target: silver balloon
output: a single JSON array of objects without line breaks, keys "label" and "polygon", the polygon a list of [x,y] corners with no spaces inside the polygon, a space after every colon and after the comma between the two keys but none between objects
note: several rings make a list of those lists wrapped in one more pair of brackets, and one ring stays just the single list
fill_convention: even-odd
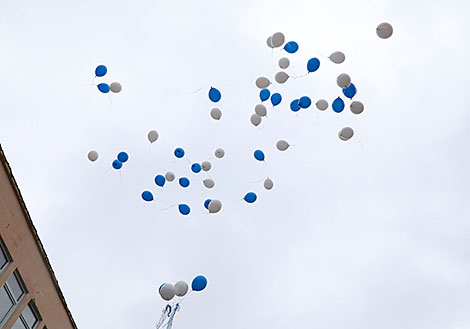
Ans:
[{"label": "silver balloon", "polygon": [[282,46],[282,43],[283,45],[285,41],[285,37],[283,33],[279,32],[277,32],[272,36],[271,41],[274,48],[277,48]]},{"label": "silver balloon", "polygon": [[97,152],[93,150],[89,152],[87,156],[90,161],[93,162],[97,160],[99,156]]},{"label": "silver balloon", "polygon": [[117,82],[112,82],[114,83],[111,83],[109,87],[111,91],[111,92],[116,93],[117,93],[121,92],[122,88],[121,84]]},{"label": "silver balloon", "polygon": [[276,144],[276,148],[281,151],[284,151],[288,149],[290,145],[289,145],[287,141],[283,140],[279,140]]},{"label": "silver balloon", "polygon": [[350,106],[350,109],[352,113],[357,114],[361,114],[363,112],[364,108],[364,106],[362,102],[358,101],[353,101]]},{"label": "silver balloon", "polygon": [[379,24],[376,30],[377,35],[382,39],[386,39],[390,37],[393,33],[393,27],[388,23],[384,23],[386,22]]},{"label": "silver balloon", "polygon": [[211,201],[210,202],[208,206],[209,212],[210,213],[216,213],[220,211],[222,207],[222,205],[221,201],[215,199]]},{"label": "silver balloon", "polygon": [[262,104],[257,104],[255,107],[255,112],[257,116],[263,117],[267,115],[267,111],[266,107]]},{"label": "silver balloon", "polygon": [[219,159],[224,157],[225,153],[225,151],[221,148],[217,148],[219,149],[216,149],[214,153],[217,158],[219,158]]},{"label": "silver balloon", "polygon": [[263,184],[265,189],[267,190],[271,190],[273,187],[273,182],[270,178],[266,178]]},{"label": "silver balloon", "polygon": [[322,99],[321,99],[316,102],[316,106],[318,110],[323,111],[327,109],[328,107],[328,102],[326,100]]},{"label": "silver balloon", "polygon": [[169,283],[165,283],[159,290],[160,295],[164,300],[168,301],[172,299],[175,295],[175,288],[173,284]]},{"label": "silver balloon", "polygon": [[256,86],[261,89],[264,89],[268,87],[271,83],[268,78],[264,77],[259,77],[255,82]]},{"label": "silver balloon", "polygon": [[332,62],[336,64],[340,64],[344,62],[345,60],[345,55],[344,53],[340,51],[335,51],[337,52],[333,52],[329,57],[329,58]]},{"label": "silver balloon", "polygon": [[277,73],[276,73],[275,77],[275,81],[280,84],[282,84],[286,82],[289,78],[289,75],[285,72],[281,71]]},{"label": "silver balloon", "polygon": [[259,115],[255,114],[252,114],[251,118],[250,116],[250,121],[254,126],[258,126],[261,123],[262,119]]},{"label": "silver balloon", "polygon": [[203,180],[203,184],[206,188],[210,189],[214,187],[215,186],[215,182],[212,179],[208,178]]},{"label": "silver balloon", "polygon": [[279,60],[278,64],[281,69],[285,69],[289,67],[290,63],[289,59],[285,57],[284,57]]},{"label": "silver balloon", "polygon": [[350,85],[351,81],[350,75],[343,73],[337,77],[337,85],[342,88],[346,88]]},{"label": "silver balloon", "polygon": [[210,113],[210,116],[215,120],[220,120],[222,115],[222,111],[218,108],[213,108]]},{"label": "silver balloon", "polygon": [[338,134],[339,138],[343,141],[346,141],[353,137],[354,133],[353,129],[349,127],[346,127],[342,129],[341,130]]},{"label": "silver balloon", "polygon": [[266,41],[266,42],[268,46],[268,47],[273,48],[274,48],[272,41],[272,36],[270,36]]},{"label": "silver balloon", "polygon": [[165,175],[165,177],[166,181],[170,182],[174,181],[175,177],[175,174],[172,172],[167,172]]},{"label": "silver balloon", "polygon": [[148,139],[150,143],[153,143],[158,139],[159,135],[157,131],[156,130],[153,130],[149,131],[148,135]]},{"label": "silver balloon", "polygon": [[184,281],[179,281],[174,284],[175,289],[175,295],[179,297],[181,297],[185,296],[188,291],[188,284]]},{"label": "silver balloon", "polygon": [[207,172],[208,171],[210,170],[212,166],[210,162],[208,161],[203,161],[201,164],[201,166],[202,170]]}]

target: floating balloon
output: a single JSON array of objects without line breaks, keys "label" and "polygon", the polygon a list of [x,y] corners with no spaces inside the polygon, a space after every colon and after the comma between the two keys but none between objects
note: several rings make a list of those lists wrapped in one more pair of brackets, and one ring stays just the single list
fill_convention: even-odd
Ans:
[{"label": "floating balloon", "polygon": [[190,207],[186,204],[179,204],[178,207],[179,212],[183,215],[188,215],[190,212]]},{"label": "floating balloon", "polygon": [[307,108],[311,105],[312,102],[310,98],[306,96],[304,96],[299,99],[299,104],[300,108],[306,109]]},{"label": "floating balloon", "polygon": [[262,104],[257,104],[255,107],[255,112],[258,116],[262,117],[266,116],[267,112],[267,111],[266,107]]},{"label": "floating balloon", "polygon": [[282,71],[281,71],[277,73],[276,73],[275,77],[275,81],[280,84],[282,84],[286,82],[289,78],[289,76],[286,72]]},{"label": "floating balloon", "polygon": [[273,182],[270,178],[266,178],[263,184],[265,189],[267,190],[271,190],[273,187]]},{"label": "floating balloon", "polygon": [[117,157],[118,160],[123,163],[127,162],[129,158],[128,154],[125,152],[120,152]]},{"label": "floating balloon", "polygon": [[225,151],[221,148],[217,148],[219,149],[216,149],[214,153],[217,158],[219,158],[219,159],[224,157],[225,153]]},{"label": "floating balloon", "polygon": [[190,185],[190,181],[189,179],[185,177],[181,177],[180,179],[179,177],[179,185],[184,188],[186,188]]},{"label": "floating balloon", "polygon": [[192,290],[197,291],[201,291],[206,288],[207,284],[207,280],[203,275],[199,275],[195,277],[192,282]]},{"label": "floating balloon", "polygon": [[204,206],[208,211],[209,209],[209,205],[212,200],[213,199],[206,199],[204,202]]},{"label": "floating balloon", "polygon": [[250,116],[250,121],[254,126],[258,126],[261,123],[262,119],[261,117],[256,114],[252,114],[251,118]]},{"label": "floating balloon", "polygon": [[198,173],[202,170],[202,166],[198,163],[194,163],[193,165],[192,163],[191,169],[193,173]]},{"label": "floating balloon", "polygon": [[287,141],[283,140],[279,140],[276,144],[276,148],[281,151],[284,151],[288,149],[290,145],[289,145]]},{"label": "floating balloon", "polygon": [[257,195],[253,192],[249,192],[244,196],[244,200],[248,203],[254,203],[256,201],[257,197]]},{"label": "floating balloon", "polygon": [[318,58],[311,58],[307,63],[307,69],[309,73],[315,72],[320,66],[320,62]]},{"label": "floating balloon", "polygon": [[343,52],[337,51],[335,52],[333,52],[329,57],[329,58],[332,62],[336,64],[340,64],[344,62],[345,60],[345,54]]},{"label": "floating balloon", "polygon": [[147,136],[150,143],[154,143],[158,139],[159,135],[157,131],[155,130],[151,130],[150,132],[149,130],[148,136]]},{"label": "floating balloon", "polygon": [[173,284],[169,283],[165,283],[159,290],[160,296],[166,301],[168,301],[172,299],[175,295],[175,288]]},{"label": "floating balloon", "polygon": [[117,82],[112,82],[114,83],[111,83],[109,87],[111,92],[116,93],[122,92],[121,91],[122,89],[122,85],[121,84]]},{"label": "floating balloon", "polygon": [[203,180],[203,184],[206,188],[210,189],[214,187],[215,186],[215,182],[212,179],[208,178]]},{"label": "floating balloon", "polygon": [[179,281],[174,284],[175,289],[175,295],[179,297],[181,297],[185,296],[188,291],[188,284],[184,281]]},{"label": "floating balloon", "polygon": [[326,100],[322,99],[321,99],[316,102],[316,106],[318,110],[323,111],[327,109],[328,107],[328,102]]},{"label": "floating balloon", "polygon": [[185,155],[185,151],[181,148],[176,148],[174,151],[174,153],[175,157],[180,158],[181,158]]},{"label": "floating balloon", "polygon": [[272,41],[272,36],[269,36],[266,42],[268,46],[268,47],[273,48],[274,48]]},{"label": "floating balloon", "polygon": [[93,150],[89,152],[87,156],[90,161],[93,162],[97,160],[99,156],[97,152]]},{"label": "floating balloon", "polygon": [[343,100],[339,97],[333,101],[332,106],[333,110],[337,113],[339,113],[343,111],[345,105]]},{"label": "floating balloon", "polygon": [[272,37],[271,42],[273,47],[276,48],[281,47],[283,43],[284,45],[285,39],[285,37],[283,33],[279,32],[276,32]]},{"label": "floating balloon", "polygon": [[97,89],[98,88],[100,92],[104,93],[108,93],[110,90],[110,88],[108,84],[104,83],[101,83],[97,85]]},{"label": "floating balloon", "polygon": [[118,160],[114,160],[112,163],[112,167],[117,170],[121,169],[122,167],[122,162],[121,162]]},{"label": "floating balloon", "polygon": [[254,156],[256,160],[260,161],[264,161],[265,157],[264,153],[260,150],[256,150],[254,153]]},{"label": "floating balloon", "polygon": [[167,172],[165,175],[165,177],[166,181],[170,182],[174,181],[175,177],[175,174],[172,172]]},{"label": "floating balloon", "polygon": [[294,112],[296,112],[300,110],[300,108],[299,99],[297,99],[293,100],[290,104],[290,109]]},{"label": "floating balloon", "polygon": [[353,83],[349,83],[351,84],[346,88],[343,88],[343,94],[347,97],[351,99],[356,95],[357,91],[357,90],[354,84]]},{"label": "floating balloon", "polygon": [[289,53],[293,53],[297,52],[298,48],[299,48],[298,44],[294,41],[289,41],[291,42],[286,43],[284,47],[284,50]]},{"label": "floating balloon", "polygon": [[349,75],[344,73],[342,74],[340,74],[337,78],[337,85],[341,88],[347,88],[351,82],[351,79]]},{"label": "floating balloon", "polygon": [[362,102],[357,101],[353,101],[350,106],[350,109],[352,113],[357,114],[361,114],[363,112],[364,108],[364,106]]},{"label": "floating balloon", "polygon": [[289,67],[290,63],[289,59],[285,57],[284,57],[279,60],[278,64],[281,69],[285,69]]},{"label": "floating balloon", "polygon": [[349,127],[346,127],[342,129],[341,130],[338,134],[339,138],[343,141],[346,141],[353,137],[354,133],[353,129]]},{"label": "floating balloon", "polygon": [[271,102],[273,106],[276,106],[280,104],[282,100],[282,96],[278,93],[274,93],[271,97]]},{"label": "floating balloon", "polygon": [[257,87],[261,89],[265,89],[271,84],[269,80],[265,77],[258,77],[255,83]]},{"label": "floating balloon", "polygon": [[212,166],[210,162],[209,161],[206,161],[202,162],[201,166],[203,171],[207,171],[206,172],[210,170]]},{"label": "floating balloon", "polygon": [[384,23],[386,22],[379,24],[376,30],[377,35],[382,39],[386,39],[390,37],[393,33],[393,27],[388,23]]},{"label": "floating balloon", "polygon": [[211,87],[209,91],[209,98],[212,102],[216,102],[220,101],[221,97],[221,92],[217,89],[213,87]]},{"label": "floating balloon", "polygon": [[107,71],[107,67],[104,65],[100,65],[96,67],[95,72],[95,76],[97,77],[101,77],[105,75],[106,75]]},{"label": "floating balloon", "polygon": [[220,120],[222,115],[222,111],[218,108],[213,108],[210,113],[210,116],[215,120]]},{"label": "floating balloon", "polygon": [[149,191],[145,191],[141,194],[143,200],[149,202],[154,200],[153,194]]},{"label": "floating balloon", "polygon": [[211,200],[208,207],[209,213],[216,213],[220,211],[222,207],[222,204],[220,200]]},{"label": "floating balloon", "polygon": [[164,176],[159,174],[159,175],[156,176],[154,180],[157,186],[162,187],[166,184],[165,183],[166,180]]},{"label": "floating balloon", "polygon": [[260,92],[260,98],[262,102],[268,100],[270,96],[270,92],[269,89],[262,89]]}]

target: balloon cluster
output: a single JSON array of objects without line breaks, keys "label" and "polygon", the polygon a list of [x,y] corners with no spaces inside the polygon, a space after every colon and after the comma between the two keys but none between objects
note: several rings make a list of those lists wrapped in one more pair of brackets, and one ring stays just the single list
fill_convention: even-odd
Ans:
[{"label": "balloon cluster", "polygon": [[[110,91],[114,93],[120,93],[122,89],[122,85],[118,82],[114,82],[110,84],[104,83],[99,83],[97,86],[98,90],[102,93],[107,93]],[[102,77],[106,75],[108,70],[106,66],[104,65],[98,65],[95,70],[95,78],[98,77]]]}]

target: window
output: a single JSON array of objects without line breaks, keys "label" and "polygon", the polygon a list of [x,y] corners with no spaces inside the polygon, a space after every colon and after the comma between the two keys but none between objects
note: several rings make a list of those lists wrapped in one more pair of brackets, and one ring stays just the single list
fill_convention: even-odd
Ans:
[{"label": "window", "polygon": [[16,307],[21,301],[27,292],[23,282],[17,270],[15,270],[10,276],[5,283],[0,289],[0,328],[7,321],[9,317]]},{"label": "window", "polygon": [[13,326],[12,329],[35,329],[38,325],[41,320],[41,318],[34,302],[35,301],[31,301],[25,308],[22,312],[17,320]]},{"label": "window", "polygon": [[9,255],[8,251],[5,246],[2,239],[0,237],[0,273],[2,273],[6,268],[11,261],[11,256]]}]

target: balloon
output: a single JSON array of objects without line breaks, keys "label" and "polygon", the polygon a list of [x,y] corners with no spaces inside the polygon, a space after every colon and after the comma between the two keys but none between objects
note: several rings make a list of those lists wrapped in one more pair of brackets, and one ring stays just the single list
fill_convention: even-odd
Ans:
[{"label": "balloon", "polygon": [[282,84],[286,82],[288,80],[289,76],[286,72],[282,71],[281,71],[277,73],[276,73],[275,77],[275,81],[280,84]]},{"label": "balloon", "polygon": [[203,182],[204,186],[209,189],[214,187],[215,186],[215,182],[212,179],[208,178],[206,179],[204,179]]},{"label": "balloon", "polygon": [[206,172],[210,170],[212,166],[210,162],[209,161],[206,161],[202,162],[201,166],[203,171],[207,171]]},{"label": "balloon", "polygon": [[290,145],[289,145],[287,141],[283,140],[279,140],[276,144],[276,148],[281,151],[284,151],[288,149]]},{"label": "balloon", "polygon": [[159,175],[156,176],[154,180],[157,186],[163,187],[165,184],[166,179],[165,178],[164,176],[159,174]]},{"label": "balloon", "polygon": [[121,162],[118,160],[114,160],[112,163],[113,168],[117,170],[118,170],[122,168],[122,162]]},{"label": "balloon", "polygon": [[278,64],[281,69],[285,69],[289,67],[290,63],[289,59],[285,57],[284,57],[279,60]]},{"label": "balloon", "polygon": [[270,93],[269,89],[262,89],[260,92],[260,97],[261,101],[265,101],[270,98]]},{"label": "balloon", "polygon": [[244,200],[248,203],[254,203],[256,201],[257,197],[255,193],[253,192],[249,192],[244,196]]},{"label": "balloon", "polygon": [[219,149],[216,149],[214,153],[217,158],[223,158],[225,154],[225,151],[221,148],[217,148]]},{"label": "balloon", "polygon": [[337,113],[339,113],[343,111],[345,105],[343,100],[339,97],[333,101],[332,106],[333,110]]},{"label": "balloon", "polygon": [[289,53],[293,53],[297,52],[298,48],[299,48],[298,44],[294,41],[289,41],[291,42],[286,43],[284,47],[284,50]]},{"label": "balloon", "polygon": [[111,83],[109,87],[111,91],[111,92],[116,93],[117,93],[121,92],[122,88],[122,85],[121,84],[117,82],[112,82],[114,83]]},{"label": "balloon", "polygon": [[273,106],[276,106],[280,104],[282,100],[282,96],[278,93],[274,93],[271,97],[271,102]]},{"label": "balloon", "polygon": [[150,132],[149,130],[148,136],[147,136],[150,143],[153,143],[158,139],[159,135],[157,131],[155,130],[151,130]]},{"label": "balloon", "polygon": [[352,113],[357,114],[361,114],[363,112],[364,108],[364,106],[362,102],[357,101],[353,101],[350,106],[350,109]]},{"label": "balloon", "polygon": [[97,152],[93,150],[89,152],[87,156],[90,161],[93,162],[97,160],[99,156]]},{"label": "balloon", "polygon": [[273,187],[273,182],[270,178],[266,178],[263,185],[265,186],[263,187],[267,190],[271,190]]},{"label": "balloon", "polygon": [[163,299],[167,301],[171,300],[175,295],[175,288],[173,284],[169,283],[165,283],[159,290],[160,295],[162,298]]},{"label": "balloon", "polygon": [[197,291],[202,291],[207,285],[207,280],[204,276],[200,275],[199,275],[195,277],[192,282],[192,290]]},{"label": "balloon", "polygon": [[271,42],[274,48],[277,48],[282,46],[282,43],[283,45],[285,41],[285,37],[283,33],[279,32],[276,32],[272,37]]},{"label": "balloon", "polygon": [[220,211],[222,207],[222,205],[221,201],[217,200],[211,200],[209,203],[208,207],[209,213],[216,213]]},{"label": "balloon", "polygon": [[209,91],[209,98],[212,102],[216,102],[220,101],[221,97],[221,94],[219,90],[213,87],[211,87]]},{"label": "balloon", "polygon": [[162,287],[167,283],[162,283],[164,284],[161,284],[158,290],[160,294]]},{"label": "balloon", "polygon": [[299,104],[300,108],[306,109],[307,108],[311,105],[312,102],[310,98],[306,96],[304,96],[299,99]]},{"label": "balloon", "polygon": [[261,89],[265,89],[271,84],[269,80],[265,77],[258,77],[255,83],[257,87]]},{"label": "balloon", "polygon": [[185,152],[182,148],[176,148],[174,151],[174,155],[178,158],[182,158],[184,156]]},{"label": "balloon", "polygon": [[309,73],[314,72],[320,67],[320,63],[319,59],[314,57],[315,58],[311,58],[307,63],[307,69]]},{"label": "balloon", "polygon": [[273,48],[274,48],[272,41],[272,36],[268,37],[268,38],[266,42],[268,46],[268,47]]},{"label": "balloon", "polygon": [[338,134],[339,138],[343,141],[346,141],[353,137],[354,133],[353,129],[349,127],[346,127],[342,129],[341,130]]},{"label": "balloon", "polygon": [[174,181],[175,177],[175,174],[172,172],[167,172],[165,175],[165,177],[166,181],[170,182]]},{"label": "balloon", "polygon": [[220,119],[222,115],[222,111],[218,108],[213,108],[210,113],[210,116],[215,120],[220,120]]},{"label": "balloon", "polygon": [[329,58],[332,62],[336,64],[340,64],[344,62],[345,60],[345,54],[343,52],[337,51],[335,52],[333,52],[329,57]]},{"label": "balloon", "polygon": [[183,215],[188,215],[190,212],[190,207],[186,204],[179,204],[178,207],[179,212]]},{"label": "balloon", "polygon": [[299,99],[297,99],[293,100],[290,104],[290,109],[294,112],[296,112],[300,110],[300,108]]},{"label": "balloon", "polygon": [[108,84],[104,83],[101,83],[97,85],[98,88],[100,92],[104,93],[108,93],[110,90],[110,88]]},{"label": "balloon", "polygon": [[123,163],[127,162],[129,158],[128,154],[125,152],[120,152],[117,157],[118,160]]},{"label": "balloon", "polygon": [[256,160],[260,161],[264,161],[265,157],[264,153],[260,150],[256,150],[254,153],[254,156]]},{"label": "balloon", "polygon": [[328,102],[326,100],[322,99],[321,99],[316,102],[316,106],[318,110],[323,111],[327,109],[328,107]]},{"label": "balloon", "polygon": [[189,179],[185,177],[181,177],[180,179],[179,177],[179,183],[181,187],[186,188],[190,185],[190,183]]},{"label": "balloon", "polygon": [[344,73],[342,74],[340,74],[337,78],[337,85],[341,88],[347,88],[351,82],[351,80],[350,76]]},{"label": "balloon", "polygon": [[261,123],[262,119],[261,117],[256,114],[252,114],[251,118],[250,116],[250,121],[254,126],[258,126]]},{"label": "balloon", "polygon": [[105,75],[106,75],[107,71],[107,67],[104,65],[100,65],[96,67],[95,72],[95,76],[97,77],[101,77]]},{"label": "balloon", "polygon": [[143,200],[149,202],[154,200],[153,194],[149,191],[145,191],[141,194]]},{"label": "balloon", "polygon": [[199,173],[202,169],[201,165],[198,163],[194,163],[193,165],[192,163],[191,169],[193,173]]},{"label": "balloon", "polygon": [[357,90],[354,84],[353,83],[349,83],[351,84],[346,88],[343,88],[343,94],[347,97],[351,99],[356,95],[357,91]]},{"label": "balloon", "polygon": [[204,207],[209,210],[209,205],[212,200],[213,199],[206,199],[204,203]]},{"label": "balloon", "polygon": [[382,39],[386,39],[390,37],[393,33],[393,27],[388,23],[383,23],[379,24],[376,30],[377,35]]},{"label": "balloon", "polygon": [[255,107],[255,112],[258,116],[262,117],[266,116],[267,112],[267,111],[266,107],[262,104],[257,104]]},{"label": "balloon", "polygon": [[175,289],[175,295],[179,297],[181,297],[185,296],[188,291],[188,284],[184,281],[179,281],[174,284]]}]

